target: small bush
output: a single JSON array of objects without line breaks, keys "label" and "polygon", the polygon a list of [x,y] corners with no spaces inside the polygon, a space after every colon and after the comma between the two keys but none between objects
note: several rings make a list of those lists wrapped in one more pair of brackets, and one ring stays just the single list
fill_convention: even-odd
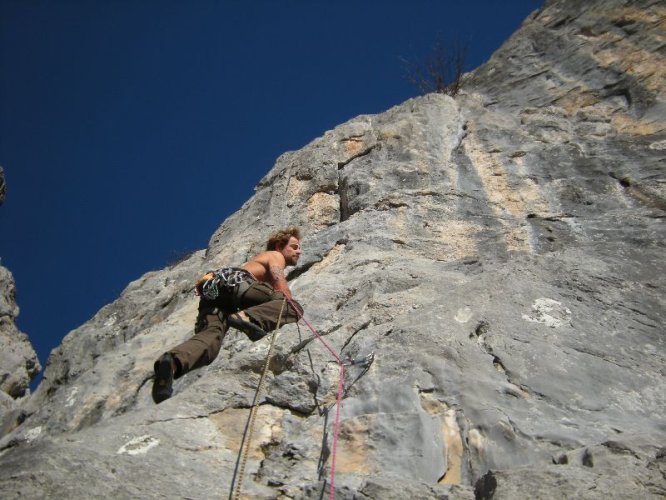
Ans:
[{"label": "small bush", "polygon": [[411,62],[403,59],[406,69],[406,78],[423,94],[435,92],[454,96],[458,94],[465,80],[464,72],[466,59],[467,47],[458,40],[445,44],[438,36],[431,54],[425,61],[418,63]]}]

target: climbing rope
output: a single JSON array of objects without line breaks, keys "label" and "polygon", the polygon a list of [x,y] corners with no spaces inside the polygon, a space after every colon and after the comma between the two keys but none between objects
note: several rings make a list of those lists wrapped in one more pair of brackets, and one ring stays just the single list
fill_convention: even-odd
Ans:
[{"label": "climbing rope", "polygon": [[339,432],[341,402],[344,390],[345,366],[345,362],[329,344],[304,317],[299,308],[297,308],[291,299],[287,298],[286,299],[297,313],[299,317],[308,327],[316,338],[322,342],[322,343],[335,359],[339,366],[339,374],[338,387],[336,399],[336,413],[333,432],[331,454],[331,467],[330,476],[329,499],[333,500],[335,495],[335,480],[336,458],[337,445]]},{"label": "climbing rope", "polygon": [[336,453],[340,426],[340,418],[341,404],[344,393],[345,366],[363,365],[368,366],[374,361],[374,353],[357,359],[347,358],[343,359],[307,320],[301,311],[290,298],[286,297],[282,304],[275,332],[272,336],[271,342],[254,398],[246,430],[247,438],[244,438],[241,444],[241,454],[238,478],[235,488],[232,480],[232,491],[230,498],[234,500],[239,500],[246,465],[249,454],[250,447],[258,406],[259,397],[261,393],[271,357],[277,332],[281,324],[285,303],[288,302],[298,315],[299,319],[303,321],[317,339],[321,342],[334,358],[339,367],[339,374],[336,401],[336,412],[333,429],[329,494],[329,499],[333,500],[335,496]]},{"label": "climbing rope", "polygon": [[250,413],[248,426],[246,430],[247,436],[241,444],[241,459],[237,482],[234,489],[232,489],[231,499],[236,500],[240,498],[241,489],[246,465],[249,454],[254,426],[259,405],[258,403],[270,362],[278,329],[280,328],[285,304],[287,299],[284,297],[278,319],[277,326],[273,334],[267,355],[264,364],[258,385],[257,386]]}]

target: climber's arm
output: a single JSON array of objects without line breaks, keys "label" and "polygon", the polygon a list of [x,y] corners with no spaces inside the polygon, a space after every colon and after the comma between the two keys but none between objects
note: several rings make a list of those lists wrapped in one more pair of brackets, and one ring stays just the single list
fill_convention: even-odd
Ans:
[{"label": "climber's arm", "polygon": [[285,270],[286,264],[284,256],[280,253],[275,251],[269,252],[268,260],[269,282],[275,290],[283,293],[288,298],[294,300],[288,285],[284,270]]}]

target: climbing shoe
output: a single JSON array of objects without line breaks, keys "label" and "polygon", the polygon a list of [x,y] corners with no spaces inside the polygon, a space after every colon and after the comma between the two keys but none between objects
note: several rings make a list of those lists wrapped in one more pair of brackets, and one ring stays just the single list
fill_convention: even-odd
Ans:
[{"label": "climbing shoe", "polygon": [[229,315],[227,319],[228,325],[236,329],[245,333],[249,339],[255,342],[261,339],[267,335],[265,331],[257,325],[249,321],[244,320],[239,314],[236,313]]},{"label": "climbing shoe", "polygon": [[157,360],[154,366],[155,374],[152,390],[152,397],[155,403],[158,404],[172,396],[172,387],[174,375],[174,359],[171,353],[165,353]]}]

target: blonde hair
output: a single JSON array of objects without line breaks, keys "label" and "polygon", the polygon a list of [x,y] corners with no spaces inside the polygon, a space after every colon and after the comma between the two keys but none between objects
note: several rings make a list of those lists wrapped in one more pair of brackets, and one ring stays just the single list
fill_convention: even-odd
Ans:
[{"label": "blonde hair", "polygon": [[289,241],[291,237],[301,240],[300,231],[298,227],[293,226],[286,229],[278,231],[269,236],[266,246],[266,250],[277,250],[278,247],[282,247],[286,245]]}]

